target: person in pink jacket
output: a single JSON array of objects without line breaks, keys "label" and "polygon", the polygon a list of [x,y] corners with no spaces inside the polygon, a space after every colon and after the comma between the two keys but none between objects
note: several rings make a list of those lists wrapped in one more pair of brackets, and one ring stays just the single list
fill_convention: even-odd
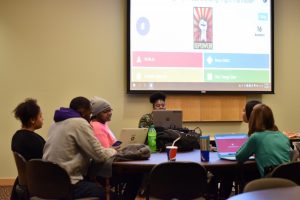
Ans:
[{"label": "person in pink jacket", "polygon": [[106,100],[102,98],[98,97],[94,97],[91,99],[92,115],[92,119],[90,123],[92,126],[95,137],[97,138],[103,147],[108,148],[112,147],[113,144],[117,141],[115,136],[111,130],[110,129],[107,122],[111,120],[112,113],[112,109],[110,103]]},{"label": "person in pink jacket", "polygon": [[[98,97],[91,98],[92,118],[90,123],[92,126],[94,134],[104,148],[110,148],[112,147],[117,150],[121,148],[119,146],[112,145],[117,141],[115,136],[109,127],[107,122],[111,121],[112,111],[111,104],[106,100],[102,98]],[[138,173],[134,174],[119,174],[115,172],[111,178],[110,182],[111,186],[115,186],[121,183],[125,183],[126,185],[122,194],[122,197],[127,200],[134,200],[137,194],[139,188],[141,184],[143,178],[142,174]],[[101,182],[101,177],[100,180]]]}]

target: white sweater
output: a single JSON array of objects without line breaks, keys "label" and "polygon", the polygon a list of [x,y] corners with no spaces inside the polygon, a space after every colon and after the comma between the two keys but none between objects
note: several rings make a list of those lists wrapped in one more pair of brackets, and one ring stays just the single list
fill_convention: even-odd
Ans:
[{"label": "white sweater", "polygon": [[44,147],[43,159],[48,160],[54,162],[58,164],[66,170],[69,175],[71,179],[72,185],[83,179],[83,177],[86,173],[88,167],[89,161],[91,158],[99,162],[103,162],[112,156],[116,154],[115,150],[110,148],[106,148],[102,147],[98,140],[94,137],[92,128],[86,120],[82,118],[72,118],[61,121],[55,123],[49,128],[48,138]]}]

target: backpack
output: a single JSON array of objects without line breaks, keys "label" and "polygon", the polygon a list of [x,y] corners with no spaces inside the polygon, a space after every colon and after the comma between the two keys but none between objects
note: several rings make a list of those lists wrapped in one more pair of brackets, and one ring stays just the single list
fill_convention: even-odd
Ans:
[{"label": "backpack", "polygon": [[182,129],[167,129],[157,128],[157,132],[156,141],[157,151],[162,152],[166,150],[166,146],[172,145],[173,141],[180,137],[180,139],[174,145],[178,147],[178,151],[181,152],[187,151],[191,151],[195,149],[199,149],[199,136],[201,135],[201,131],[200,129],[200,134],[195,131],[196,130]]}]

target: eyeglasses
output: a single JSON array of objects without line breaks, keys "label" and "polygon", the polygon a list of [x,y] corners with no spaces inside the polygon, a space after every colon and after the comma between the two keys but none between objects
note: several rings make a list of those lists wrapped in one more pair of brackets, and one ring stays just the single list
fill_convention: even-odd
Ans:
[{"label": "eyeglasses", "polygon": [[156,103],[158,104],[154,104],[154,108],[165,108],[165,103]]}]

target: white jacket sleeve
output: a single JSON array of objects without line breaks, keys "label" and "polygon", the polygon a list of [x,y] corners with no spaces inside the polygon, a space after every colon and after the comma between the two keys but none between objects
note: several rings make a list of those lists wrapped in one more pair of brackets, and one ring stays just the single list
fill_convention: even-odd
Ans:
[{"label": "white jacket sleeve", "polygon": [[94,135],[93,132],[91,125],[86,121],[85,122],[78,124],[78,126],[76,130],[76,134],[75,139],[77,144],[78,144],[80,149],[84,152],[90,157],[96,161],[97,161],[101,162],[106,160],[116,154],[116,150],[112,148],[106,148],[102,147],[102,146]]}]

